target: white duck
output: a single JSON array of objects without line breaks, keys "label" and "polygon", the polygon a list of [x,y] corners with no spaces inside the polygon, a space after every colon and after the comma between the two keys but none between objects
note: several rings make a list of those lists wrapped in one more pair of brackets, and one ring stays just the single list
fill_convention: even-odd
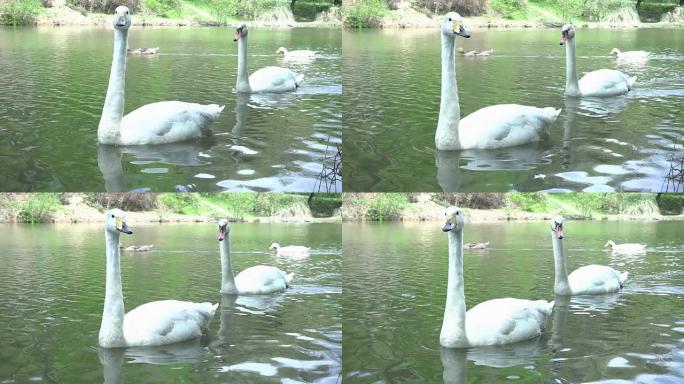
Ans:
[{"label": "white duck", "polygon": [[446,303],[440,337],[440,343],[443,347],[452,348],[463,348],[514,343],[539,336],[545,327],[546,319],[550,314],[554,304],[543,300],[536,301],[508,298],[490,300],[479,304],[466,312],[466,306],[463,275],[463,237],[464,219],[461,210],[456,207],[451,207],[446,210],[447,221],[442,231],[448,232],[449,256],[448,283]]},{"label": "white duck", "polygon": [[442,61],[440,114],[435,139],[436,148],[440,150],[485,149],[508,147],[539,141],[546,132],[547,128],[557,119],[561,109],[547,108],[542,108],[513,104],[505,104],[486,107],[476,111],[461,120],[455,69],[454,49],[456,36],[470,37],[461,23],[462,19],[458,13],[450,12],[444,16],[441,28],[441,51]]},{"label": "white duck", "polygon": [[150,55],[154,55],[158,53],[159,49],[159,47],[156,47],[152,48],[139,48],[131,50],[132,49],[128,49],[127,53],[131,54]]},{"label": "white duck", "polygon": [[574,26],[567,24],[562,27],[562,32],[560,45],[566,45],[566,79],[565,94],[569,96],[584,97],[600,97],[615,96],[624,94],[631,90],[636,80],[636,77],[631,77],[619,71],[610,69],[601,69],[587,73],[578,81],[576,68],[575,47],[575,31]]},{"label": "white duck", "polygon": [[221,262],[221,268],[222,282],[220,292],[223,294],[267,294],[285,291],[294,277],[294,273],[287,273],[275,267],[260,265],[250,267],[240,272],[237,276],[233,276],[232,263],[230,257],[229,234],[230,228],[227,220],[221,219],[218,223],[218,234]]},{"label": "white duck", "polygon": [[280,47],[276,52],[283,60],[288,61],[312,61],[316,59],[316,51],[308,50],[297,50],[289,51],[284,47]]},{"label": "white duck", "polygon": [[489,247],[490,243],[488,240],[487,242],[473,243],[468,243],[464,244],[464,248],[467,249],[480,250],[485,249]]},{"label": "white duck", "polygon": [[123,251],[128,252],[145,252],[152,251],[150,250],[154,247],[153,243],[148,245],[139,245],[141,246],[133,245],[124,247],[123,245],[120,245],[120,249]]},{"label": "white duck", "polygon": [[641,50],[637,51],[629,51],[623,52],[617,48],[613,48],[609,54],[616,56],[614,57],[619,61],[644,61],[648,60],[650,53],[646,51]]},{"label": "white duck", "polygon": [[114,48],[112,65],[107,92],[98,129],[98,142],[102,144],[117,145],[133,145],[164,144],[195,139],[210,134],[209,127],[213,121],[217,119],[224,107],[216,104],[205,105],[175,101],[165,101],[145,105],[123,116],[128,33],[131,23],[131,16],[128,8],[124,6],[118,6],[114,15]]},{"label": "white duck", "polygon": [[625,254],[629,255],[634,254],[641,254],[646,252],[646,244],[636,243],[632,243],[616,244],[614,241],[610,240],[603,246],[606,247],[610,246],[612,253],[619,254]]},{"label": "white duck", "polygon": [[554,293],[558,295],[581,295],[604,294],[618,291],[622,288],[628,276],[628,272],[620,272],[610,267],[602,265],[589,265],[578,268],[568,275],[566,265],[562,241],[563,237],[563,229],[564,217],[556,217],[551,223],[554,260],[555,279],[554,284]]},{"label": "white duck", "polygon": [[164,345],[192,339],[201,336],[203,330],[206,329],[219,304],[204,303],[170,300],[155,301],[141,305],[124,315],[124,307],[121,278],[120,263],[119,240],[120,233],[132,234],[132,232],[126,224],[124,212],[118,209],[114,209],[107,212],[105,220],[106,260],[106,278],[105,297],[102,321],[99,333],[99,346],[106,348],[130,347]]},{"label": "white duck", "polygon": [[305,256],[309,255],[310,248],[303,246],[286,246],[282,247],[277,243],[272,243],[269,248],[270,250],[274,250],[277,256],[288,256],[292,257]]},{"label": "white duck", "polygon": [[247,54],[248,32],[247,25],[243,25],[237,28],[234,41],[238,42],[238,65],[236,87],[236,92],[257,93],[272,93],[295,91],[303,80],[304,76],[295,73],[289,69],[275,66],[270,66],[262,68],[249,75],[247,68]]}]

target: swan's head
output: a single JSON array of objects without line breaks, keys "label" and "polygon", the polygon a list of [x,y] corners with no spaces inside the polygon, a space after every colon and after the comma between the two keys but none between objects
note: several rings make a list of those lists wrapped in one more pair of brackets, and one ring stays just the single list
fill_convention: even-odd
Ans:
[{"label": "swan's head", "polygon": [[114,14],[113,25],[115,29],[126,30],[130,27],[131,23],[131,17],[129,8],[125,6],[121,5],[116,8]]},{"label": "swan's head", "polygon": [[218,222],[218,241],[223,241],[228,235],[230,231],[230,228],[228,220],[224,219],[220,219]]},{"label": "swan's head", "polygon": [[575,37],[575,30],[573,25],[569,24],[565,24],[561,29],[561,34],[560,45],[564,44]]},{"label": "swan's head", "polygon": [[270,249],[275,250],[277,251],[280,247],[279,243],[272,243],[269,248]]},{"label": "swan's head", "polygon": [[604,247],[610,246],[612,248],[617,244],[614,241],[610,240],[608,241],[604,244]]},{"label": "swan's head", "polygon": [[442,26],[442,34],[446,36],[452,36],[457,35],[462,37],[469,38],[470,34],[467,32],[462,23],[462,17],[458,13],[454,12],[449,12],[444,16]]},{"label": "swan's head", "polygon": [[249,36],[248,35],[248,29],[246,24],[242,24],[242,25],[236,28],[236,33],[234,37],[234,41],[236,42],[240,40],[241,38]]},{"label": "swan's head", "polygon": [[551,226],[552,230],[555,234],[558,239],[563,239],[564,235],[563,234],[563,227],[564,219],[561,215],[551,220]]},{"label": "swan's head", "polygon": [[446,222],[443,228],[443,232],[448,232],[454,230],[461,231],[464,226],[464,220],[463,213],[459,208],[455,206],[450,206],[445,212]]},{"label": "swan's head", "polygon": [[106,214],[105,227],[106,231],[113,232],[121,232],[127,234],[133,234],[132,230],[128,227],[125,221],[125,214],[122,210],[118,209],[111,209]]},{"label": "swan's head", "polygon": [[620,55],[621,51],[617,48],[613,48],[610,53],[611,55],[615,55],[616,56]]},{"label": "swan's head", "polygon": [[287,54],[288,50],[284,47],[280,47],[276,52],[276,53],[282,55],[280,56],[285,56]]}]

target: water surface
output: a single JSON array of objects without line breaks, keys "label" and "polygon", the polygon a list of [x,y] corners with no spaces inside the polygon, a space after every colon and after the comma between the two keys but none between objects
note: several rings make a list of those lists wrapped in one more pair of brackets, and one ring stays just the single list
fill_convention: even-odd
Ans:
[{"label": "water surface", "polygon": [[[465,295],[468,309],[480,302],[501,297],[556,300],[557,304],[543,336],[527,342],[500,347],[477,348],[464,351],[442,349],[438,343],[446,296],[448,249],[447,235],[441,232],[442,223],[434,222],[402,224],[343,224],[344,253],[343,258],[343,339],[344,382],[355,383],[399,382],[424,383],[500,383],[511,382],[540,383],[576,383],[618,380],[610,383],[680,383],[684,381],[684,247],[681,222],[586,222],[566,221],[565,240],[568,270],[596,262],[629,272],[629,281],[621,293],[591,297],[574,297],[570,300],[553,296],[553,262],[549,223],[509,223],[465,224],[464,242],[491,241],[490,249],[464,252]],[[646,255],[633,257],[613,256],[601,248],[608,238],[618,242],[645,242],[648,246]]]},{"label": "water surface", "polygon": [[[563,112],[551,129],[549,141],[501,150],[436,151],[434,145],[440,98],[440,36],[437,30],[344,31],[343,99],[346,156],[345,191],[530,191],[553,190],[592,191],[660,191],[673,154],[683,154],[684,125],[684,39],[680,30],[654,29],[604,30],[577,30],[577,66],[579,74],[602,68],[615,68],[638,78],[636,89],[628,95],[603,99],[576,99],[563,97],[565,81],[565,48],[559,45],[560,31],[555,29],[540,30],[473,30],[471,39],[457,38],[457,44],[467,50],[495,49],[490,58],[456,57],[456,67],[462,117],[488,105],[511,103],[562,108]],[[614,48],[652,51],[652,58],[644,65],[618,65],[609,53]]]},{"label": "water surface", "polygon": [[[123,290],[126,311],[150,301],[168,298],[222,303],[204,339],[165,347],[105,350],[96,346],[104,297],[105,266],[104,235],[100,224],[84,225],[0,225],[0,246],[4,250],[0,257],[0,383],[46,382],[119,384],[123,383],[198,382],[207,383],[244,382],[337,382],[341,371],[341,236],[339,224],[233,224],[231,232],[233,265],[236,271],[258,264],[273,265],[297,275],[293,285],[286,293],[256,297],[236,297],[219,295],[220,271],[216,226],[212,224],[131,225],[134,235],[122,237],[125,245],[155,244],[151,252],[121,253]],[[306,260],[279,259],[269,254],[267,248],[274,240],[284,244],[300,244],[312,247],[312,255]]]},{"label": "water surface", "polygon": [[[170,100],[227,105],[221,116],[213,125],[214,139],[166,146],[126,147],[97,146],[96,133],[106,91],[112,57],[113,33],[109,28],[0,28],[0,158],[4,166],[0,173],[0,189],[6,191],[179,191],[254,190],[311,191],[319,187],[319,175],[336,151],[336,144],[341,143],[341,32],[337,29],[250,29],[249,67],[252,71],[268,65],[282,65],[305,75],[305,82],[299,90],[290,94],[245,96],[234,93],[237,63],[237,46],[232,40],[235,31],[230,28],[132,28],[129,33],[129,47],[160,47],[160,54],[151,56],[129,55],[127,68],[125,113],[152,102]],[[279,46],[320,51],[319,58],[311,63],[279,63],[274,52]],[[341,183],[324,183],[322,190],[341,191]]]}]

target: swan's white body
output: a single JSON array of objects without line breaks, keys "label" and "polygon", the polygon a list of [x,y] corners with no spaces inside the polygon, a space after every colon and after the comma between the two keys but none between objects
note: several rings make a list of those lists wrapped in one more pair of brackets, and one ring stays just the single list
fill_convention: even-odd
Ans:
[{"label": "swan's white body", "polygon": [[621,52],[618,48],[614,48],[611,52],[615,56],[618,61],[644,61],[648,60],[650,53],[642,50],[638,51],[631,51]]},{"label": "swan's white body", "polygon": [[564,219],[559,217],[552,221],[552,238],[554,257],[554,267],[555,274],[554,289],[554,293],[558,295],[586,295],[603,294],[615,292],[621,289],[628,277],[628,272],[620,272],[608,266],[600,265],[589,265],[578,268],[568,276],[562,242],[562,226]]},{"label": "swan's white body", "polygon": [[[455,45],[455,35],[468,36],[463,27],[459,25],[461,18],[457,13],[451,12],[446,15],[442,26],[441,41],[442,70],[441,77],[441,97],[439,119],[435,139],[436,148],[440,150],[485,149],[491,149],[515,146],[527,143],[539,141],[546,133],[547,129],[557,118],[561,110],[550,107],[542,108],[513,104],[496,105],[483,108],[467,116],[461,120],[455,69],[454,49]],[[461,32],[454,30],[456,26],[460,28]]]},{"label": "swan's white body", "polygon": [[574,27],[570,25],[565,25],[562,29],[562,33],[561,44],[565,44],[566,48],[566,81],[565,94],[569,96],[584,97],[605,97],[621,95],[626,93],[632,89],[637,77],[631,77],[619,71],[610,69],[602,69],[586,73],[578,82],[577,78],[575,44],[575,34]]},{"label": "swan's white body", "polygon": [[634,254],[641,254],[646,252],[646,244],[635,243],[631,243],[617,244],[610,239],[604,246],[610,246],[612,253],[619,254],[625,254],[629,255]]},{"label": "swan's white body", "polygon": [[260,265],[250,267],[240,272],[237,276],[233,276],[232,263],[230,257],[229,234],[229,229],[227,220],[221,219],[219,222],[219,243],[221,262],[221,268],[222,282],[220,292],[224,294],[256,295],[261,294],[268,294],[285,291],[294,277],[294,273],[287,273],[275,267]]},{"label": "swan's white body", "polygon": [[131,54],[152,55],[157,54],[159,50],[159,47],[156,47],[152,48],[140,48],[132,50],[129,49],[127,53]]},{"label": "swan's white body", "polygon": [[113,58],[106,98],[98,128],[98,142],[102,144],[117,145],[134,145],[165,144],[195,139],[210,134],[209,127],[213,121],[217,119],[224,107],[215,104],[205,105],[175,101],[167,101],[154,103],[143,106],[123,117],[128,31],[131,23],[128,8],[122,6],[117,8],[114,23],[114,45]]},{"label": "swan's white body", "polygon": [[164,345],[184,341],[201,336],[203,330],[206,329],[219,304],[188,302],[184,301],[168,300],[157,301],[144,304],[124,315],[124,308],[121,279],[119,244],[119,232],[132,233],[125,224],[123,211],[116,209],[108,212],[105,227],[106,249],[106,279],[105,298],[102,321],[99,333],[99,346],[106,348]]},{"label": "swan's white body", "polygon": [[277,243],[272,243],[269,248],[275,251],[278,256],[294,257],[309,256],[310,247],[301,246],[288,246],[282,247]]},{"label": "swan's white body", "polygon": [[305,76],[299,75],[286,68],[274,66],[265,67],[258,70],[248,76],[247,63],[247,52],[248,34],[246,25],[243,25],[238,28],[234,39],[238,44],[238,65],[236,87],[236,92],[257,93],[277,93],[293,91],[297,89]]},{"label": "swan's white body", "polygon": [[283,47],[281,47],[276,51],[280,56],[282,60],[289,61],[298,61],[307,62],[312,61],[316,59],[316,51],[308,50],[298,50],[290,51]]},{"label": "swan's white body", "polygon": [[449,252],[449,264],[447,297],[442,327],[440,335],[440,345],[449,348],[463,348],[514,343],[539,336],[545,327],[546,319],[550,314],[553,308],[553,303],[542,300],[535,301],[510,298],[494,299],[479,304],[466,312],[463,273],[463,222],[462,213],[456,207],[452,207],[447,210],[447,223],[443,230],[448,232]]}]

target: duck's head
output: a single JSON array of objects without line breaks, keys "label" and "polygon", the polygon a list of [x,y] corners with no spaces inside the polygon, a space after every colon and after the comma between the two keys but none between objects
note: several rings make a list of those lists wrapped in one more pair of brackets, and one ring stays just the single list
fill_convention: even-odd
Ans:
[{"label": "duck's head", "polygon": [[551,220],[551,228],[555,235],[558,239],[563,239],[564,235],[563,234],[563,227],[564,219],[562,216],[558,216]]},{"label": "duck's head", "polygon": [[573,25],[569,24],[565,24],[561,29],[561,34],[560,45],[564,44],[575,37],[575,29]]},{"label": "duck's head", "polygon": [[610,240],[608,240],[604,245],[604,247],[606,247],[610,246],[612,248],[617,244],[614,241]]},{"label": "duck's head", "polygon": [[228,235],[230,231],[230,228],[228,220],[224,219],[220,219],[218,222],[218,241],[223,241]]},{"label": "duck's head", "polygon": [[453,230],[458,231],[462,231],[464,226],[464,220],[463,213],[459,208],[455,206],[451,206],[445,210],[446,222],[442,229],[445,233]]},{"label": "duck's head", "polygon": [[234,41],[236,42],[243,38],[248,36],[248,29],[246,24],[242,24],[242,25],[236,28],[236,33],[234,37]]},{"label": "duck's head", "polygon": [[279,243],[272,243],[269,248],[269,249],[274,250],[276,250],[277,251],[280,247]]},{"label": "duck's head", "polygon": [[125,6],[121,5],[116,8],[114,12],[114,16],[113,23],[114,28],[120,30],[128,30],[131,24],[131,17],[129,8]]},{"label": "duck's head", "polygon": [[106,212],[105,223],[105,230],[112,233],[121,232],[127,234],[133,234],[132,230],[128,227],[125,221],[125,214],[122,210],[118,209],[113,209]]},{"label": "duck's head", "polygon": [[284,47],[280,47],[276,52],[276,53],[282,55],[280,56],[285,56],[287,54],[288,50]]},{"label": "duck's head", "polygon": [[469,38],[470,34],[467,32],[462,23],[462,17],[458,13],[454,12],[449,12],[444,16],[441,29],[443,35],[451,37],[456,35],[462,37]]},{"label": "duck's head", "polygon": [[618,48],[613,48],[610,53],[612,55],[618,56],[621,52]]}]

